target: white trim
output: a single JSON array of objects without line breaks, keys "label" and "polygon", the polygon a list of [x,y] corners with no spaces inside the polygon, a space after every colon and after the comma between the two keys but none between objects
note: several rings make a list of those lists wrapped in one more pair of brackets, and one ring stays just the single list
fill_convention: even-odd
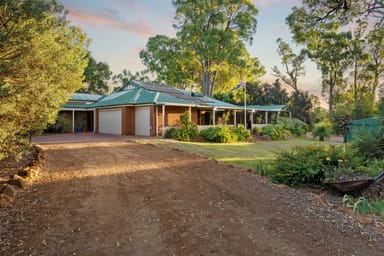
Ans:
[{"label": "white trim", "polygon": [[72,109],[72,133],[75,133],[75,109]]},{"label": "white trim", "polygon": [[164,137],[165,133],[165,105],[162,105],[162,137]]},{"label": "white trim", "polygon": [[156,133],[156,137],[160,136],[159,135],[159,133],[158,129],[159,131],[158,126],[158,105],[155,105],[155,113],[156,117],[155,119]]}]

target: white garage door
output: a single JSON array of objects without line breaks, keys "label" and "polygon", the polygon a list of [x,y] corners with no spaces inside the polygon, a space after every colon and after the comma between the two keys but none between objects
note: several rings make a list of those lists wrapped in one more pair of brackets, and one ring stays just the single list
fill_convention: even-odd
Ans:
[{"label": "white garage door", "polygon": [[150,136],[150,108],[148,107],[137,107],[135,110],[135,133],[136,135],[145,136]]},{"label": "white garage door", "polygon": [[122,133],[122,115],[120,107],[119,109],[115,109],[101,110],[99,112],[99,133],[112,134],[117,134],[121,135]]}]

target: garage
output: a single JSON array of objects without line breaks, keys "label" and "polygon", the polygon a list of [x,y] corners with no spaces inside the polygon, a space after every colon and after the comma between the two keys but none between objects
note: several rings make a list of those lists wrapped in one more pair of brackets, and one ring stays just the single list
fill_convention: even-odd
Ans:
[{"label": "garage", "polygon": [[121,108],[116,108],[112,109],[107,109],[99,110],[99,133],[112,134],[117,134],[121,135],[122,133],[122,115]]},{"label": "garage", "polygon": [[136,135],[145,136],[150,136],[150,108],[148,107],[136,107],[135,112],[135,133]]}]

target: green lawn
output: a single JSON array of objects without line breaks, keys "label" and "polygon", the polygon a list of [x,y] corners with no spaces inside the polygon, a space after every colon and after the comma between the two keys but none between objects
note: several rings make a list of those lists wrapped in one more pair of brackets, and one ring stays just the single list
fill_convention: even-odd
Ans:
[{"label": "green lawn", "polygon": [[[157,140],[152,140],[151,143],[168,148],[177,149],[220,161],[230,164],[253,168],[254,168],[256,163],[262,161],[269,161],[274,159],[276,152],[283,150],[288,150],[296,146],[313,145],[319,145],[319,141],[304,139],[296,139],[273,141],[260,141],[253,143],[237,143],[229,144],[192,142],[181,142],[169,139],[161,139]],[[320,142],[325,145],[336,144],[341,144],[336,142]]]}]

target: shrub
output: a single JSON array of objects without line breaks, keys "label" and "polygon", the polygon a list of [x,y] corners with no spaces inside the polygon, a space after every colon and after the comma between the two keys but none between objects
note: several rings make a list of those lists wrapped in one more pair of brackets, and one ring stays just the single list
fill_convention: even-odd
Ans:
[{"label": "shrub", "polygon": [[331,123],[327,121],[325,121],[316,125],[316,126],[313,132],[313,136],[314,138],[319,137],[319,141],[324,141],[324,138],[329,137],[330,137],[333,128]]},{"label": "shrub", "polygon": [[337,174],[339,169],[343,170],[347,169],[354,170],[363,163],[362,158],[357,157],[355,151],[351,150],[346,151],[341,147],[331,146],[327,147],[321,146],[311,146],[297,147],[289,151],[283,151],[278,154],[275,161],[275,168],[270,175],[272,181],[285,184],[295,187],[307,185],[321,184],[325,177],[331,177]]},{"label": "shrub", "polygon": [[291,133],[290,131],[285,129],[283,125],[279,124],[275,124],[275,125],[270,124],[263,127],[262,126],[262,131],[263,135],[270,136],[272,140],[286,139],[287,138],[291,135]]},{"label": "shrub", "polygon": [[257,134],[261,133],[262,129],[258,126],[254,126],[253,128],[253,132]]},{"label": "shrub", "polygon": [[321,146],[308,146],[304,147],[298,147],[289,151],[284,151],[278,154],[275,163],[275,169],[271,173],[270,177],[274,182],[286,184],[290,186],[297,187],[302,186],[308,184],[320,184],[324,176],[323,170],[323,166],[325,162],[327,156],[327,152],[325,148]]},{"label": "shrub", "polygon": [[352,143],[352,147],[358,150],[362,155],[368,159],[380,159],[384,158],[384,129],[382,128],[377,130],[373,129],[358,129],[354,131]]},{"label": "shrub", "polygon": [[177,140],[184,141],[189,141],[198,135],[198,132],[197,127],[190,119],[190,117],[189,112],[186,112],[180,117],[181,125],[179,128],[171,128],[165,133],[165,137],[168,138],[173,138]]},{"label": "shrub", "polygon": [[198,135],[197,125],[193,123],[190,119],[190,115],[189,112],[185,112],[180,118],[181,123],[181,127],[179,128],[177,133],[176,135],[176,139],[182,141],[189,141]]},{"label": "shrub", "polygon": [[225,143],[229,143],[238,141],[236,135],[232,133],[231,129],[227,126],[223,126],[218,129],[214,136],[214,142]]},{"label": "shrub", "polygon": [[246,129],[242,124],[237,127],[220,126],[216,127],[210,127],[201,131],[200,134],[201,136],[206,138],[209,141],[221,143],[231,143],[240,141],[244,141],[250,138],[251,136],[250,131]]},{"label": "shrub", "polygon": [[237,141],[245,141],[251,137],[251,132],[247,129],[246,129],[244,125],[239,125],[236,127],[234,127],[230,130],[232,130],[232,134],[236,135],[237,137]]},{"label": "shrub", "polygon": [[281,124],[285,129],[290,131],[293,134],[297,136],[301,136],[305,134],[308,130],[308,125],[304,122],[298,119],[294,118],[279,118],[278,123],[279,124]]},{"label": "shrub", "polygon": [[176,138],[177,130],[177,128],[173,127],[169,129],[168,129],[165,134],[164,137],[167,138]]},{"label": "shrub", "polygon": [[210,141],[214,141],[214,137],[216,133],[217,133],[220,128],[221,127],[210,127],[205,129],[204,129],[200,131],[200,135]]}]

